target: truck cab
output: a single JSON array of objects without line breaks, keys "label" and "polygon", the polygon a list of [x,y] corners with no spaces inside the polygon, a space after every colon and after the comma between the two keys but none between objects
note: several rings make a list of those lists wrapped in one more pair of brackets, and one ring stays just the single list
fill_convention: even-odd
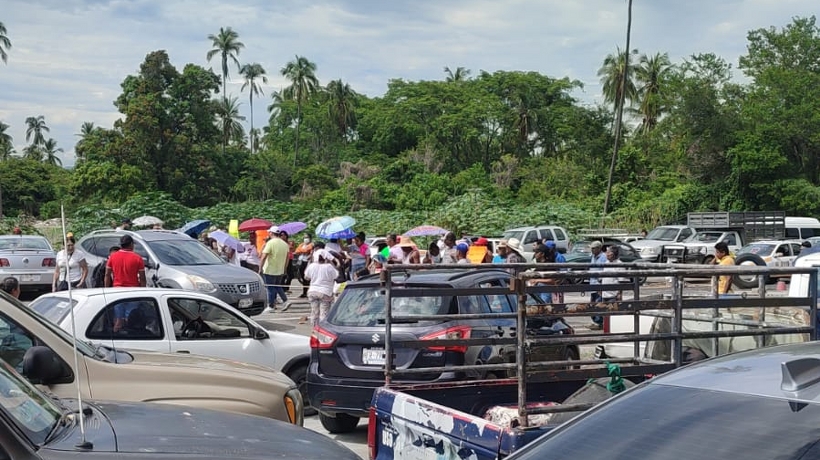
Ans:
[{"label": "truck cab", "polygon": [[700,264],[710,264],[714,263],[715,253],[715,245],[719,242],[725,242],[729,248],[730,252],[735,253],[743,246],[743,240],[741,234],[736,231],[705,230],[698,232],[682,244],[686,248],[684,259],[685,263]]},{"label": "truck cab", "polygon": [[696,230],[686,225],[666,225],[657,227],[647,234],[645,238],[631,243],[640,253],[641,257],[644,262],[664,262],[663,257],[663,249],[665,245],[682,243],[696,233]]}]

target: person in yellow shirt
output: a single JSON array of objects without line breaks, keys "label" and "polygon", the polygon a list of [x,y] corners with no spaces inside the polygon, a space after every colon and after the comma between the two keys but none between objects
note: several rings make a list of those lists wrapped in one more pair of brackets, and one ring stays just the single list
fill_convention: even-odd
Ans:
[{"label": "person in yellow shirt", "polygon": [[268,293],[268,307],[271,311],[275,311],[275,305],[277,297],[281,298],[282,302],[282,306],[281,311],[286,311],[291,305],[285,293],[284,285],[285,279],[285,273],[288,260],[289,246],[280,236],[280,231],[278,227],[272,226],[269,230],[271,238],[265,245],[261,255],[259,273],[263,276]]},{"label": "person in yellow shirt", "polygon": [[[716,256],[715,263],[724,266],[733,266],[735,262],[733,257],[730,253],[728,246],[725,242],[718,242],[715,246],[715,250]],[[731,292],[732,280],[732,275],[723,275],[719,277],[718,290],[719,295],[727,294]]]}]

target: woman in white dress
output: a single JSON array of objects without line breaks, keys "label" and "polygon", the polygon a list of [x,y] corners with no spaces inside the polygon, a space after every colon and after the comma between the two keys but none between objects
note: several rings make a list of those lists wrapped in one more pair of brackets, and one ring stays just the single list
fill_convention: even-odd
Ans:
[{"label": "woman in white dress", "polygon": [[53,278],[52,289],[53,292],[67,290],[70,282],[72,288],[83,288],[88,274],[88,266],[83,253],[75,250],[76,241],[72,235],[66,238],[66,248],[58,252],[56,258],[56,266]]}]

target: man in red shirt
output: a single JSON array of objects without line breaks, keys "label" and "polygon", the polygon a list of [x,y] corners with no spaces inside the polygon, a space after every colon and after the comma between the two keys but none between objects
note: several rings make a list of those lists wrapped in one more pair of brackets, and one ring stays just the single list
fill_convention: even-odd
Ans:
[{"label": "man in red shirt", "polygon": [[120,245],[121,249],[111,254],[106,265],[105,282],[105,287],[146,287],[146,282],[144,259],[133,251],[134,245],[132,236],[128,235],[123,235],[120,240]]}]

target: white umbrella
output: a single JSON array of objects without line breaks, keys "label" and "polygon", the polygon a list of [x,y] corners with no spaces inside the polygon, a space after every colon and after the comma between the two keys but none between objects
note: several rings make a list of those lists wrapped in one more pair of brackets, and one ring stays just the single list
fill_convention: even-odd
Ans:
[{"label": "white umbrella", "polygon": [[132,220],[132,225],[137,226],[146,226],[163,225],[163,221],[156,217],[147,215],[138,217]]}]

